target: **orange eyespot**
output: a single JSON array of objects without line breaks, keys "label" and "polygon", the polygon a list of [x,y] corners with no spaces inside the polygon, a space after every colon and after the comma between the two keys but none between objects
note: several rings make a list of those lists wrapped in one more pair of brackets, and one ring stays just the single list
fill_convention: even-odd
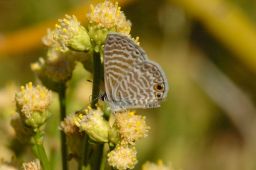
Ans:
[{"label": "orange eyespot", "polygon": [[155,84],[154,86],[154,90],[161,92],[164,91],[164,87],[163,84]]}]

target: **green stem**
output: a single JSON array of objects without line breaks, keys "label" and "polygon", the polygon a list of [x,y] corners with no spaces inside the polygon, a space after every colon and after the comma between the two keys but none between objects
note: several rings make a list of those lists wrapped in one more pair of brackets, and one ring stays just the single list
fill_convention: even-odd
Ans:
[{"label": "green stem", "polygon": [[[94,109],[98,108],[96,106],[96,103],[97,105],[100,89],[101,71],[101,54],[97,52],[94,52],[93,59],[93,81],[92,96],[91,107]],[[93,169],[98,170],[100,167],[102,161],[103,145],[104,144],[99,144],[99,145],[95,147],[97,148],[94,156],[95,156],[95,160],[94,164]]]},{"label": "green stem", "polygon": [[92,169],[99,170],[102,163],[102,159],[103,151],[104,144],[98,144],[97,147],[95,154],[94,152],[95,156],[95,161],[94,168]]},{"label": "green stem", "polygon": [[91,107],[94,109],[96,109],[96,105],[98,101],[98,99],[100,88],[100,84],[101,74],[100,76],[101,70],[101,66],[100,53],[94,52],[93,59],[93,81],[92,94]]},{"label": "green stem", "polygon": [[[64,82],[60,88],[59,93],[60,115],[60,121],[63,121],[66,116],[66,86]],[[62,161],[62,169],[64,170],[68,170],[68,166],[67,149],[67,143],[65,134],[62,130],[61,133],[61,145]]]},{"label": "green stem", "polygon": [[101,160],[100,170],[105,170],[106,162],[107,154],[106,156],[107,151],[106,144],[104,144],[103,149]]},{"label": "green stem", "polygon": [[51,170],[50,164],[45,151],[42,140],[42,135],[38,132],[36,132],[35,136],[33,138],[33,148],[32,148],[35,154],[38,158],[40,161],[42,165],[44,170]]},{"label": "green stem", "polygon": [[88,160],[86,153],[87,155],[88,145],[89,145],[88,140],[88,135],[86,134],[85,133],[82,139],[82,146],[81,150],[82,150],[78,164],[78,170],[83,170],[83,165],[87,162],[87,158]]}]

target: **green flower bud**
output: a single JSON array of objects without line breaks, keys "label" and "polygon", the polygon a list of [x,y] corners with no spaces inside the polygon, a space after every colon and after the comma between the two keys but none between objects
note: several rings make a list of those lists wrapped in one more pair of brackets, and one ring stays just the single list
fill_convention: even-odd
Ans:
[{"label": "green flower bud", "polygon": [[49,112],[47,111],[43,111],[45,112],[33,112],[30,117],[25,119],[25,123],[29,126],[36,128],[43,124],[44,124],[44,123],[49,116]]},{"label": "green flower bud", "polygon": [[73,49],[80,51],[89,51],[91,47],[90,37],[89,36],[86,30],[84,28],[80,30],[80,32],[73,36],[69,41],[69,46]]},{"label": "green flower bud", "polygon": [[98,108],[95,110],[89,107],[85,111],[86,114],[84,115],[80,114],[78,119],[76,121],[77,126],[79,127],[81,131],[85,131],[93,141],[98,142],[108,142],[108,136],[109,128],[110,128],[108,123],[103,117],[103,112]]},{"label": "green flower bud", "polygon": [[73,49],[77,51],[86,51],[90,50],[91,46],[90,39],[88,34],[86,30],[83,26],[81,26],[77,19],[74,15],[72,16],[66,15],[64,19],[59,19],[59,24],[56,24],[55,29],[53,30],[48,30],[48,34],[43,38],[43,43],[48,46],[49,46],[63,52],[68,52],[69,48]]},{"label": "green flower bud", "polygon": [[110,30],[103,27],[97,26],[99,25],[90,24],[88,27],[88,32],[90,36],[93,41],[94,45],[94,49],[97,53],[98,52],[100,51],[101,47],[104,43],[108,33],[110,32]]}]

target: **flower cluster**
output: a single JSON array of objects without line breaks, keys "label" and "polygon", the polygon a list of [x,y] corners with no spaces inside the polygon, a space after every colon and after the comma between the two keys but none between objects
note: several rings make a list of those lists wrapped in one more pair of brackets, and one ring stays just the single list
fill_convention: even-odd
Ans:
[{"label": "flower cluster", "polygon": [[135,147],[124,146],[120,145],[122,146],[117,145],[115,149],[108,153],[108,161],[109,165],[110,165],[115,168],[119,170],[133,169],[137,162],[136,154],[137,154]]},{"label": "flower cluster", "polygon": [[113,121],[112,125],[103,116],[104,113],[98,106],[96,110],[89,107],[87,109],[77,112],[68,116],[61,124],[61,128],[68,136],[71,134],[77,133],[79,127],[79,132],[85,132],[94,142],[105,143],[112,143],[112,148],[114,145],[114,149],[108,153],[108,163],[117,169],[122,170],[127,168],[132,169],[137,162],[136,154],[137,154],[136,150],[134,146],[136,141],[147,136],[149,128],[146,124],[145,117],[135,114],[135,112],[131,112],[127,111],[122,113],[116,113],[116,115],[112,115]]},{"label": "flower cluster", "polygon": [[28,125],[36,128],[43,124],[48,117],[49,114],[47,110],[51,102],[51,92],[44,87],[39,85],[35,86],[33,86],[32,82],[30,82],[24,86],[21,86],[20,91],[16,93],[15,99],[16,101],[17,109],[18,113],[20,113],[21,117],[25,122]]},{"label": "flower cluster", "polygon": [[136,141],[137,141],[142,138],[146,137],[149,129],[145,121],[145,117],[144,117],[140,115],[136,115],[135,112],[127,111],[119,113],[115,113],[113,117],[114,117],[113,125],[111,127],[109,135],[110,142],[114,143],[115,147],[108,155],[108,162],[111,166],[116,168],[120,170],[127,169],[132,169],[135,165],[137,162],[136,154],[136,150],[134,146]]},{"label": "flower cluster", "polygon": [[[115,32],[123,34],[130,37],[131,26],[131,22],[127,19],[118,4],[107,0],[103,2],[95,5],[91,5],[90,11],[87,15],[89,23],[87,27],[83,27],[79,22],[75,16],[66,15],[63,19],[59,19],[53,30],[48,29],[48,33],[43,39],[43,43],[49,47],[46,59],[40,58],[38,62],[32,64],[31,67],[46,87],[57,92],[67,85],[67,81],[71,79],[74,68],[77,61],[82,62],[85,68],[90,71],[92,66],[92,56],[97,56],[104,57],[102,52],[107,35],[111,32]],[[138,115],[131,111],[125,111],[118,113],[114,113],[110,114],[101,107],[97,106],[96,110],[90,107],[69,115],[60,123],[60,128],[65,134],[67,138],[67,143],[69,147],[69,151],[73,154],[82,159],[84,155],[81,156],[84,141],[82,140],[85,134],[89,136],[90,142],[95,144],[102,143],[110,147],[106,154],[109,165],[116,169],[120,170],[133,169],[138,161],[136,156],[137,152],[135,146],[137,141],[147,136],[148,132],[150,128],[146,123],[144,116]],[[30,126],[37,127],[43,124],[48,116],[47,109],[50,103],[51,93],[45,88],[40,86],[34,87],[30,82],[17,93],[16,99],[18,110],[25,119],[26,124]],[[134,41],[138,44],[138,36]]]},{"label": "flower cluster", "polygon": [[119,7],[117,2],[115,3],[113,3],[108,0],[105,1],[105,2],[97,4],[96,6],[91,5],[91,10],[87,15],[90,24],[95,25],[102,28],[106,28],[113,31],[122,33],[128,35],[129,35],[131,28],[131,22],[128,20],[126,18],[120,7]]},{"label": "flower cluster", "polygon": [[140,115],[136,115],[135,112],[127,112],[129,111],[122,113],[117,113],[115,116],[115,120],[114,127],[117,128],[117,129],[120,134],[121,138],[124,143],[126,143],[134,145],[136,141],[142,138],[146,137],[149,129],[149,126],[146,125],[145,117]]},{"label": "flower cluster", "polygon": [[56,24],[54,30],[48,30],[48,34],[43,38],[43,43],[48,46],[51,47],[55,48],[57,50],[64,52],[68,51],[70,47],[71,48],[80,51],[87,51],[91,48],[90,39],[85,28],[81,26],[77,19],[74,15],[72,16],[66,15],[64,19],[59,19],[59,24]]},{"label": "flower cluster", "polygon": [[89,35],[92,40],[92,42],[94,45],[94,50],[96,51],[100,51],[101,47],[104,43],[108,33],[111,32],[118,32],[122,34],[124,34],[130,37],[131,23],[129,20],[127,20],[123,12],[122,12],[120,7],[119,7],[117,2],[113,4],[110,0],[105,0],[104,2],[96,4],[95,6],[91,5],[90,11],[87,15],[89,21],[88,32]]}]

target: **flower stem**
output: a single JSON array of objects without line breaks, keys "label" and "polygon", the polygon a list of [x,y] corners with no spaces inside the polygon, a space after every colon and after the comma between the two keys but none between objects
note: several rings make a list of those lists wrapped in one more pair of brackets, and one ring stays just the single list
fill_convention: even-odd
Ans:
[{"label": "flower stem", "polygon": [[94,109],[96,109],[96,105],[98,101],[99,92],[100,88],[100,84],[101,74],[100,76],[101,70],[101,66],[100,53],[96,52],[94,52],[93,59],[93,83],[92,94],[91,107]]},{"label": "flower stem", "polygon": [[101,160],[100,170],[105,170],[105,168],[107,156],[106,154],[107,152],[106,144],[104,144],[103,149]]},{"label": "flower stem", "polygon": [[36,132],[35,136],[33,138],[33,148],[32,148],[35,154],[38,158],[40,161],[42,165],[44,170],[51,170],[50,164],[45,151],[42,140],[42,136],[40,132]]},{"label": "flower stem", "polygon": [[[93,59],[93,81],[92,96],[91,107],[94,109],[96,109],[96,104],[97,104],[100,91],[100,87],[101,73],[101,54],[98,52],[94,52]],[[95,154],[95,160],[96,162],[92,165],[94,165],[93,169],[97,169],[98,170],[100,167],[102,159],[103,148],[103,144],[98,144]]]},{"label": "flower stem", "polygon": [[86,153],[87,155],[88,145],[89,145],[88,140],[88,135],[86,134],[85,133],[82,139],[82,146],[81,150],[82,150],[78,164],[78,170],[83,170],[83,165],[87,162],[87,158],[88,160]]},{"label": "flower stem", "polygon": [[98,144],[94,154],[95,154],[95,156],[94,161],[95,159],[94,165],[94,169],[100,170],[100,165],[101,167],[102,162],[103,148],[104,144]]},{"label": "flower stem", "polygon": [[[64,82],[61,87],[58,94],[59,94],[59,98],[60,112],[60,121],[63,121],[66,116],[66,86]],[[67,151],[67,143],[65,134],[62,130],[61,133],[61,145],[62,161],[62,169],[64,170],[68,170],[68,166]]]}]

